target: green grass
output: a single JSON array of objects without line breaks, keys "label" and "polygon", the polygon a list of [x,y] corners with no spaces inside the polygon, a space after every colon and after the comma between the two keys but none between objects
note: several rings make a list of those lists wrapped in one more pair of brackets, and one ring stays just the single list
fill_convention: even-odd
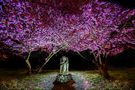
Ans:
[{"label": "green grass", "polygon": [[[71,71],[72,76],[76,83],[75,83],[74,87],[78,90],[84,90],[85,87],[86,89],[87,90],[98,90],[102,88],[104,90],[132,90],[133,86],[135,82],[135,69],[114,69],[109,71],[110,74],[113,79],[108,81],[109,80],[106,80],[101,76],[98,74],[96,70],[86,71]],[[26,71],[24,70],[2,70],[1,68],[0,73],[0,90],[7,90],[5,89],[14,90],[50,90],[53,86],[53,81],[54,81],[58,71],[56,70],[47,70],[42,73],[38,74],[34,74],[30,76],[28,75],[26,75]]]}]

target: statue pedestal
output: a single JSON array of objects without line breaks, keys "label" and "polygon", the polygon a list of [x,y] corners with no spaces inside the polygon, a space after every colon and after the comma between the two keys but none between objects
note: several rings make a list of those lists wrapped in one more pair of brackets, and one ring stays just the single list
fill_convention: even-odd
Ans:
[{"label": "statue pedestal", "polygon": [[54,80],[54,84],[59,84],[66,83],[66,84],[70,82],[75,83],[75,81],[73,79],[71,74],[64,74],[66,75],[62,74],[58,74],[55,81]]},{"label": "statue pedestal", "polygon": [[64,74],[58,74],[55,81],[53,82],[54,86],[52,89],[53,90],[76,90],[74,86],[72,85],[76,82],[72,79],[72,75],[70,74],[62,75]]}]

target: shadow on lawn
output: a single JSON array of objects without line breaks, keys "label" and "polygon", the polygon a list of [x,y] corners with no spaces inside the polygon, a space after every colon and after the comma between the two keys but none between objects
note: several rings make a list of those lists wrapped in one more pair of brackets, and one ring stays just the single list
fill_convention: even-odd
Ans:
[{"label": "shadow on lawn", "polygon": [[52,90],[76,90],[72,83],[67,83],[65,84],[54,84],[54,88],[53,86]]}]

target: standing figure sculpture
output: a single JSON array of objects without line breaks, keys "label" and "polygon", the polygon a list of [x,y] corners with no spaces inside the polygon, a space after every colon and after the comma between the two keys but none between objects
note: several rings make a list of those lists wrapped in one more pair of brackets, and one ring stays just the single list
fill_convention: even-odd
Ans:
[{"label": "standing figure sculpture", "polygon": [[56,86],[60,84],[69,84],[67,85],[71,84],[75,83],[75,82],[72,77],[72,76],[69,72],[69,62],[68,57],[64,56],[63,55],[60,59],[60,71],[58,75],[56,76],[56,80],[54,81],[54,85],[56,85]]},{"label": "standing figure sculpture", "polygon": [[66,56],[62,56],[62,58],[60,60],[60,74],[66,75],[67,73],[68,75],[69,69],[69,61],[67,57]]}]

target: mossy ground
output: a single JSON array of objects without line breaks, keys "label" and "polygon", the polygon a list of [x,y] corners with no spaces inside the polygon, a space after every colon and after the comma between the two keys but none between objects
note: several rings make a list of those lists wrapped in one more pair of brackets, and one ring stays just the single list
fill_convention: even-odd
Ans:
[{"label": "mossy ground", "polygon": [[[78,71],[71,71],[72,76],[76,83],[73,85],[76,90],[132,90],[134,89],[135,77],[135,68],[131,69],[113,69],[109,71],[110,75],[114,78],[110,80],[106,80],[101,76],[100,76],[96,70]],[[58,71],[56,70],[47,70],[42,73],[38,74],[34,74],[29,76],[30,75],[26,75],[26,71],[22,70],[5,70],[1,69],[0,72],[0,90],[50,90],[54,87],[53,82],[54,81],[56,76],[58,73]]]}]

